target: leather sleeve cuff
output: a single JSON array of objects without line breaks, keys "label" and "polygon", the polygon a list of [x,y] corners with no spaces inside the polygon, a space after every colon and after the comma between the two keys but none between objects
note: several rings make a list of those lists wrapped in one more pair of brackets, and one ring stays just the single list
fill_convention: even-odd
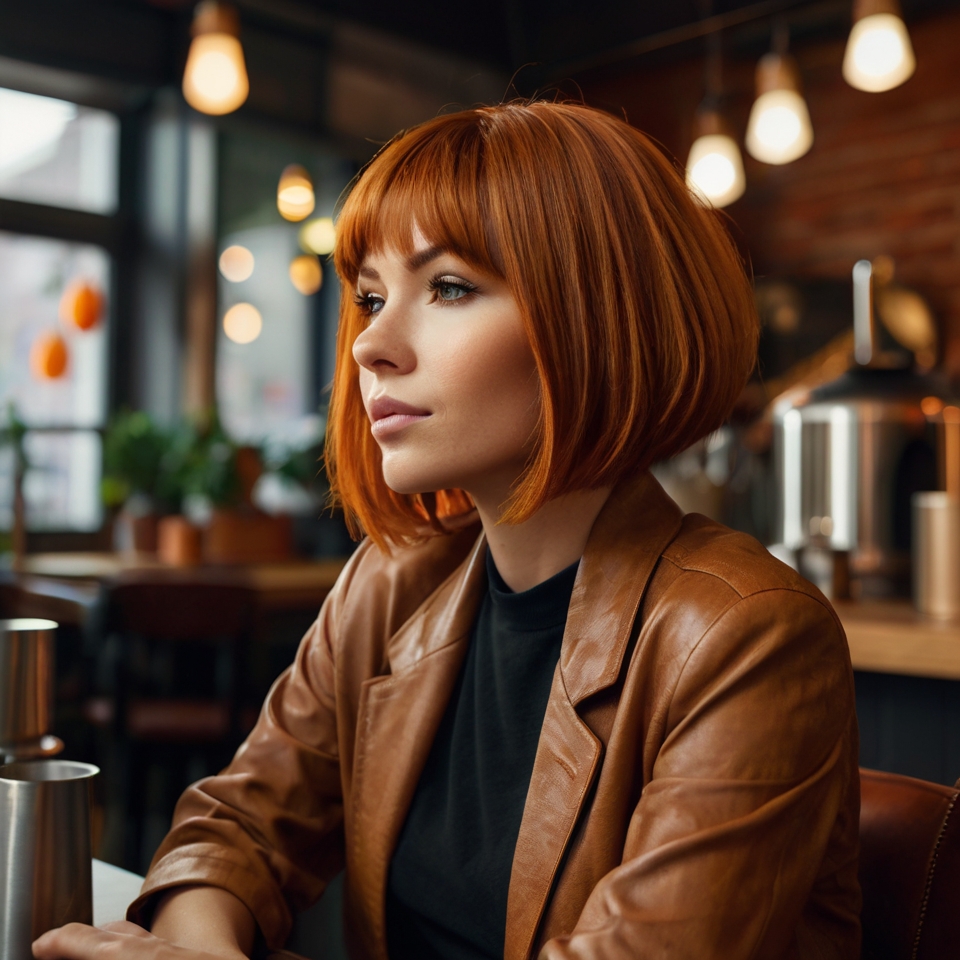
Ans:
[{"label": "leather sleeve cuff", "polygon": [[174,888],[189,885],[202,885],[218,887],[235,895],[251,911],[268,950],[280,950],[289,936],[292,925],[291,911],[277,884],[267,872],[256,870],[235,852],[215,844],[196,843],[177,848],[152,865],[139,896],[127,909],[127,919],[149,929],[158,900],[162,894]]}]

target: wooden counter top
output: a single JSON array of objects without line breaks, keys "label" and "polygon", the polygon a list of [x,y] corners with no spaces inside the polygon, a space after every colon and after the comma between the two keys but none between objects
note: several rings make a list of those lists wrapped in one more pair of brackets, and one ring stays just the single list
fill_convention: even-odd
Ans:
[{"label": "wooden counter top", "polygon": [[846,632],[854,669],[874,672],[960,680],[960,621],[939,621],[920,616],[908,601],[872,601],[862,603],[838,602],[834,604]]},{"label": "wooden counter top", "polygon": [[335,582],[345,562],[345,558],[250,564],[230,566],[201,565],[189,567],[165,566],[154,559],[109,553],[52,553],[27,556],[18,572],[0,571],[0,583],[10,584],[20,591],[17,616],[45,616],[63,623],[80,624],[97,598],[101,584],[127,580],[164,583],[227,583],[247,587],[255,592],[259,611],[317,610]]}]

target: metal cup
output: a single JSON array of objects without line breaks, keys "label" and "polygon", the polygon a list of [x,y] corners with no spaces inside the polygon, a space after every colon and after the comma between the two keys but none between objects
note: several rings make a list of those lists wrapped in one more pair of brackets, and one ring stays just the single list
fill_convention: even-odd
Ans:
[{"label": "metal cup", "polygon": [[919,613],[944,620],[960,617],[960,501],[944,492],[919,492],[913,495],[913,593],[914,603]]},{"label": "metal cup", "polygon": [[52,722],[54,678],[55,634],[58,625],[49,619],[0,619],[0,753],[17,753],[15,749],[3,749],[39,739],[49,732]]},{"label": "metal cup", "polygon": [[70,922],[92,923],[92,864],[90,826],[90,781],[100,770],[91,764],[60,760],[18,761],[0,766],[0,960],[30,960],[32,941],[45,932]]}]

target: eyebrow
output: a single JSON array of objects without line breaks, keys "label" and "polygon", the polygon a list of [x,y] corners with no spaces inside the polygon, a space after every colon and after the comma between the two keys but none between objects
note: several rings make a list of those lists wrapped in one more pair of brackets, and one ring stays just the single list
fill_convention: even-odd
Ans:
[{"label": "eyebrow", "polygon": [[[439,246],[434,246],[414,253],[407,259],[406,266],[410,272],[415,272],[433,260],[447,252],[446,248]],[[381,276],[374,268],[364,263],[359,270],[358,276],[380,282]]]},{"label": "eyebrow", "polygon": [[441,246],[434,246],[415,253],[407,259],[407,263],[408,269],[412,272],[419,270],[428,263],[447,252],[445,248]]}]

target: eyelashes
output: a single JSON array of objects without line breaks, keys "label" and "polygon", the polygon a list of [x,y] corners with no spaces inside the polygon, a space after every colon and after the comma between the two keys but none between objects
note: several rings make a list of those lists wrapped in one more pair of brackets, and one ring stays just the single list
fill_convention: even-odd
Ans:
[{"label": "eyelashes", "polygon": [[379,312],[385,302],[383,298],[378,295],[368,293],[364,294],[358,292],[354,294],[353,300],[360,310],[366,316],[372,316]]},{"label": "eyelashes", "polygon": [[477,290],[476,285],[458,277],[442,275],[431,279],[428,284],[428,288],[434,292],[431,302],[446,305],[454,303],[464,299]]},{"label": "eyelashes", "polygon": [[[430,279],[426,286],[432,295],[428,302],[440,306],[449,306],[465,300],[477,291],[477,285],[461,277],[451,275],[441,274]],[[354,302],[366,317],[374,316],[382,310],[386,302],[385,298],[379,294],[371,292],[364,293],[357,290],[353,298]]]}]

